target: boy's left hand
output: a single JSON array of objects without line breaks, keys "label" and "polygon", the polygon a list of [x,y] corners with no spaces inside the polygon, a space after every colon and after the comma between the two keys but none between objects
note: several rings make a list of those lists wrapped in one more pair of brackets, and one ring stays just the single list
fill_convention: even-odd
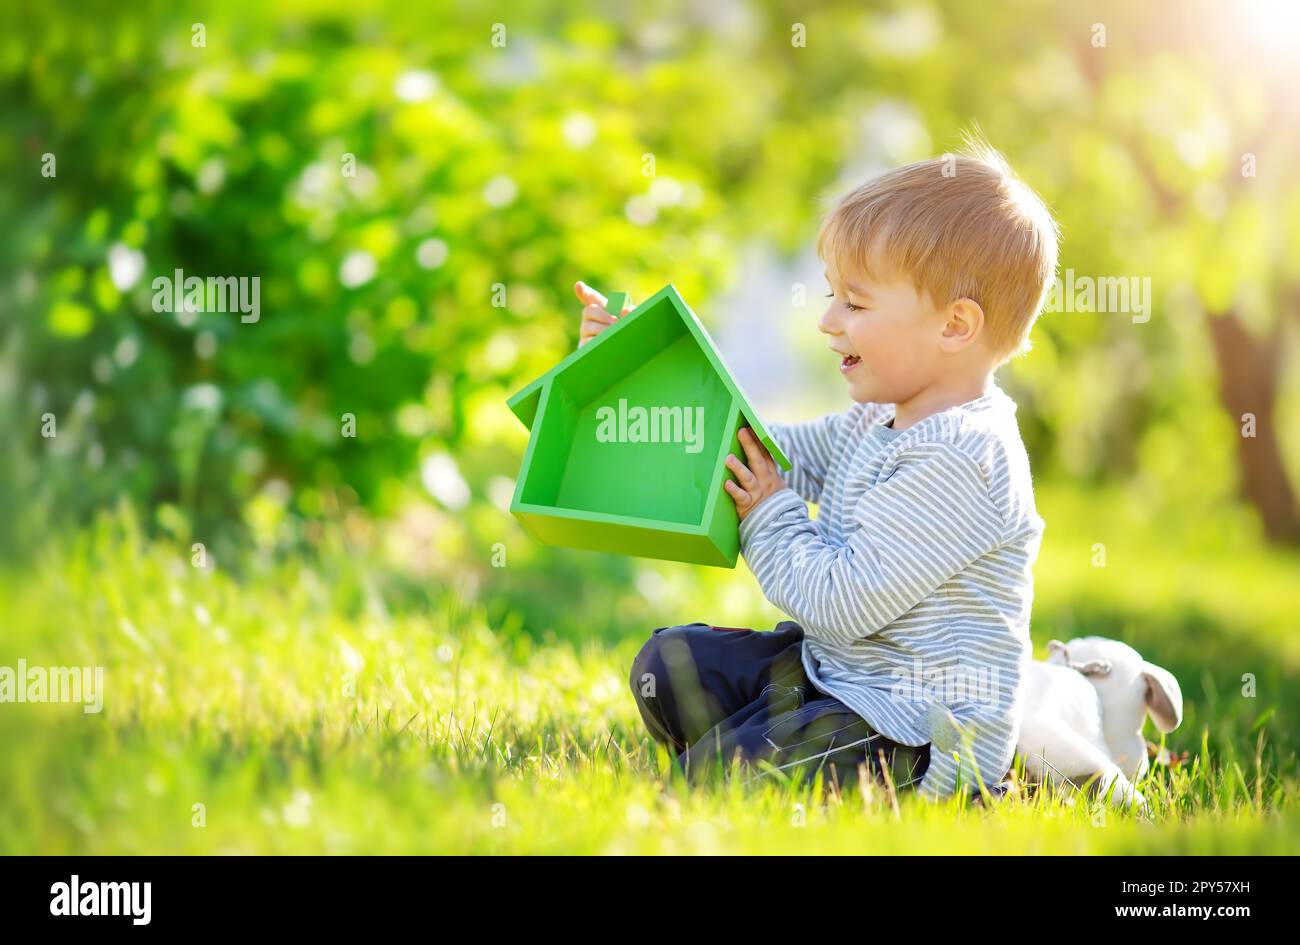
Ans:
[{"label": "boy's left hand", "polygon": [[736,475],[737,483],[727,479],[723,485],[734,501],[741,521],[764,499],[786,487],[768,450],[761,444],[750,428],[746,427],[740,430],[739,439],[746,455],[747,465],[733,454],[727,454],[726,465]]}]

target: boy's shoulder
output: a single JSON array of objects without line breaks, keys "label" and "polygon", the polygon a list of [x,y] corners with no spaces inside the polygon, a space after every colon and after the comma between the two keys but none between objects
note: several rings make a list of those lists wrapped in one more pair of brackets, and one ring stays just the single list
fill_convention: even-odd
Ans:
[{"label": "boy's shoulder", "polygon": [[[849,407],[808,422],[825,430],[829,435],[829,444],[838,453],[851,451],[858,436],[866,433],[871,426],[887,422],[893,415],[894,405],[870,402],[854,402]],[[779,433],[798,425],[773,422],[767,424],[770,430]]]},{"label": "boy's shoulder", "polygon": [[[928,445],[949,445],[981,462],[998,453],[1025,452],[1016,418],[1017,404],[996,384],[989,392],[969,402],[948,408],[925,417],[892,437],[890,447],[897,453]],[[894,404],[859,403],[845,415],[854,425],[863,428],[873,424],[889,423],[896,409]]]},{"label": "boy's shoulder", "polygon": [[[1029,459],[1016,419],[1017,403],[995,383],[988,393],[972,401],[930,415],[895,436],[889,445],[886,467],[904,461],[910,451],[926,452],[928,447],[940,445],[950,448],[970,459],[978,466],[991,495],[1007,523],[1033,526],[1041,530],[1041,522],[1035,511]],[[881,416],[886,417],[893,409],[891,404]]]}]

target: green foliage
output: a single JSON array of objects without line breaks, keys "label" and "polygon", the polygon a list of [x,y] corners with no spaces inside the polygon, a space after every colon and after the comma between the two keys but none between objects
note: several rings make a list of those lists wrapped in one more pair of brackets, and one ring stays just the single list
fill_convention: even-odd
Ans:
[{"label": "green foliage", "polygon": [[[693,256],[692,269],[676,277],[691,289],[717,277],[722,241],[698,255],[689,248],[718,206],[701,185],[690,150],[644,140],[623,121],[635,93],[611,71],[599,40],[580,57],[560,55],[563,39],[493,51],[486,22],[474,22],[480,42],[445,29],[450,8],[393,16],[382,30],[335,12],[247,20],[224,4],[206,22],[207,47],[193,49],[188,19],[171,8],[98,22],[66,12],[6,35],[5,108],[24,131],[25,154],[10,154],[4,174],[32,179],[11,197],[18,319],[8,339],[21,356],[24,419],[48,409],[62,417],[77,454],[32,462],[21,485],[86,511],[118,493],[180,502],[204,530],[230,518],[239,499],[270,476],[301,486],[299,512],[317,514],[322,489],[382,508],[382,486],[414,469],[420,448],[457,448],[471,439],[468,402],[475,391],[504,392],[523,373],[538,370],[573,342],[566,283],[575,274],[644,289],[679,258]],[[155,313],[150,282],[179,268],[189,275],[260,277],[262,318],[244,325],[236,314]],[[662,208],[648,233],[623,216],[623,205],[652,184],[640,174],[641,154],[663,147],[656,169]],[[114,249],[141,254],[142,270],[131,287],[114,283],[110,262]],[[57,157],[57,177],[40,179],[38,157],[48,151]],[[356,415],[356,440],[339,436],[344,413]],[[548,88],[577,84],[590,95],[552,96]],[[527,83],[512,75],[518,69],[539,70]],[[599,138],[588,143],[590,123],[600,122]],[[24,441],[42,447],[24,422]]]},{"label": "green foliage", "polygon": [[[725,15],[671,3],[577,10],[566,4],[237,3],[191,5],[56,3],[6,12],[0,35],[0,103],[16,146],[0,153],[0,216],[9,223],[0,258],[7,396],[2,420],[20,432],[0,489],[5,525],[29,540],[52,519],[79,518],[119,494],[171,506],[176,522],[206,537],[238,526],[247,496],[273,479],[289,484],[294,514],[312,519],[358,505],[392,514],[425,456],[439,452],[484,472],[466,477],[479,503],[487,474],[511,475],[518,442],[500,400],[575,343],[574,279],[629,289],[637,299],[671,280],[710,318],[708,300],[732,282],[738,250],[762,242],[791,253],[808,245],[821,199],[869,170],[955,148],[962,131],[978,123],[1054,208],[1064,227],[1062,266],[1083,274],[1151,277],[1154,316],[1144,325],[1118,314],[1047,314],[1036,332],[1036,353],[1007,369],[1038,470],[1099,479],[1141,474],[1164,500],[1208,507],[1233,491],[1232,422],[1219,414],[1201,318],[1236,302],[1252,323],[1265,324],[1297,282],[1300,260],[1287,247],[1300,191],[1284,168],[1297,147],[1293,97],[1265,24],[1203,10],[1167,29],[1167,7],[1112,4],[1082,14],[1024,0],[993,12],[964,4],[754,4]],[[180,268],[188,275],[260,277],[262,318],[252,325],[229,313],[155,313],[151,280]],[[1295,385],[1284,388],[1279,430],[1298,415]],[[56,414],[63,442],[42,440],[38,417]],[[1241,153],[1257,149],[1258,177],[1240,175]],[[344,413],[356,416],[356,439],[340,436]],[[57,159],[57,177],[43,177],[44,154]],[[1193,461],[1203,473],[1192,484],[1180,473]]]}]

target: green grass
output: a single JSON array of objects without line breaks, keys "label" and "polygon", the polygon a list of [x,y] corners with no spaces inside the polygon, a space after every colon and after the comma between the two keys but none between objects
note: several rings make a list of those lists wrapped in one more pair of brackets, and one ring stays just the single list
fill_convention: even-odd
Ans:
[{"label": "green grass", "polygon": [[[626,682],[627,665],[651,627],[707,617],[720,624],[769,626],[780,616],[762,601],[748,573],[560,555],[591,572],[579,587],[554,578],[541,610],[526,564],[497,570],[462,565],[458,589],[383,555],[384,541],[329,534],[306,553],[250,553],[235,572],[191,568],[188,548],[141,537],[130,515],[118,515],[70,540],[56,540],[28,565],[0,576],[4,612],[0,665],[103,665],[105,711],[89,715],[72,705],[0,704],[0,853],[796,852],[1147,853],[1291,852],[1300,840],[1297,810],[1300,649],[1292,625],[1300,567],[1295,556],[1259,551],[1247,525],[1221,514],[1212,533],[1190,517],[1157,520],[1127,496],[1057,489],[1039,495],[1049,529],[1036,575],[1035,643],[1092,632],[1124,638],[1180,676],[1186,702],[1185,723],[1167,742],[1189,758],[1176,769],[1158,768],[1142,788],[1154,808],[1148,820],[1110,812],[1077,794],[1043,792],[990,805],[893,798],[884,790],[840,794],[780,780],[689,789],[667,777],[668,757],[642,733]],[[1106,567],[1091,566],[1095,542],[1107,544]],[[1254,674],[1255,696],[1243,695],[1241,676]],[[201,803],[205,825],[192,825]]]}]

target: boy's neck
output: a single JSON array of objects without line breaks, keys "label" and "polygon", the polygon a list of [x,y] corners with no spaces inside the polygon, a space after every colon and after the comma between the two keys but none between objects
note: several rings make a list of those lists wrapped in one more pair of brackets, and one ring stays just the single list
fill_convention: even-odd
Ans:
[{"label": "boy's neck", "polygon": [[943,381],[924,389],[905,402],[895,403],[895,414],[892,425],[895,430],[904,430],[928,416],[979,398],[991,392],[994,387],[993,374],[989,373],[978,377]]}]

